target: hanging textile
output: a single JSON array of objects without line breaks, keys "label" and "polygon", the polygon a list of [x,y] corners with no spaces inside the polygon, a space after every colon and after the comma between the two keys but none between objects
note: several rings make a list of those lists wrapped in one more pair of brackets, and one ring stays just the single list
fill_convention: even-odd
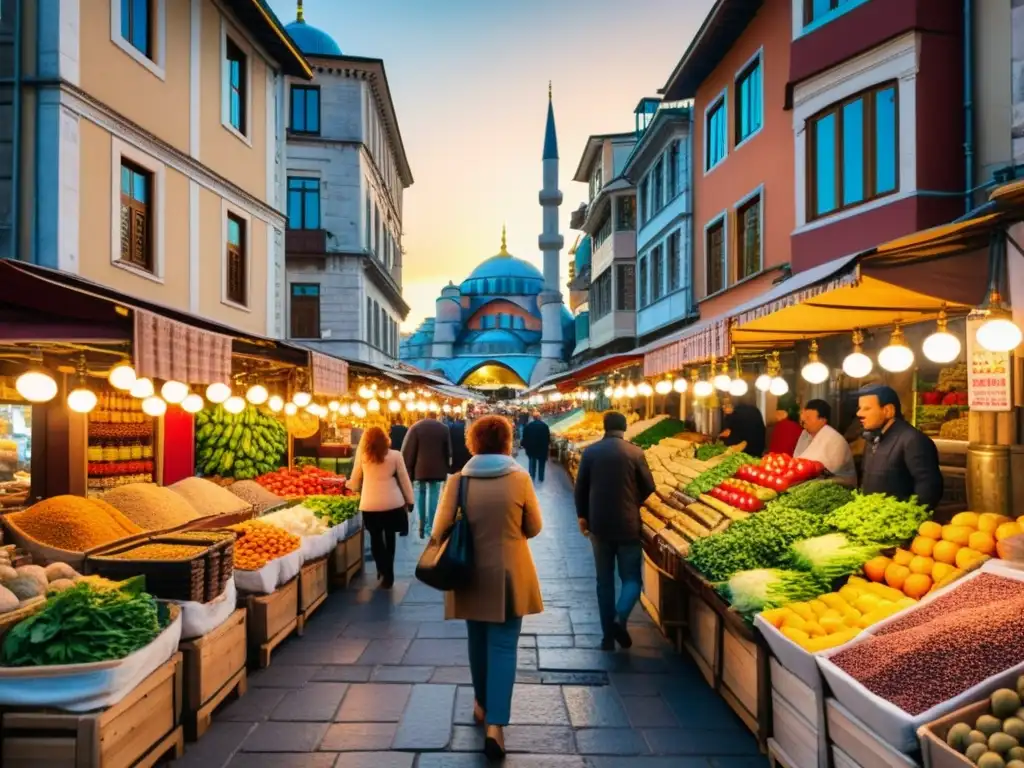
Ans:
[{"label": "hanging textile", "polygon": [[144,310],[134,309],[134,365],[137,376],[165,380],[174,380],[190,384],[230,383],[232,368],[232,340],[230,336],[202,330]]},{"label": "hanging textile", "polygon": [[316,352],[310,351],[310,365],[312,373],[312,394],[322,397],[342,397],[348,393],[348,364],[343,360]]}]

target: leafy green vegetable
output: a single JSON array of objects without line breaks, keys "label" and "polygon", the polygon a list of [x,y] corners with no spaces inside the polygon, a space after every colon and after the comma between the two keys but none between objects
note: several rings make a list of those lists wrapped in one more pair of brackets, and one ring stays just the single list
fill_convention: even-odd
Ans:
[{"label": "leafy green vegetable", "polygon": [[685,487],[685,493],[694,498],[706,493],[734,474],[740,466],[758,463],[756,458],[742,452],[729,455],[714,467],[702,473]]},{"label": "leafy green vegetable", "polygon": [[724,443],[716,442],[704,444],[698,447],[696,451],[696,458],[702,461],[706,461],[725,452],[727,448]]},{"label": "leafy green vegetable", "polygon": [[40,666],[99,662],[123,658],[152,642],[169,620],[166,611],[162,615],[154,598],[141,590],[141,582],[133,580],[115,589],[97,588],[84,581],[51,596],[39,612],[15,625],[4,638],[0,658],[5,666]]},{"label": "leafy green vegetable", "polygon": [[315,495],[306,497],[302,501],[303,505],[312,511],[317,517],[326,521],[329,526],[333,527],[347,520],[356,516],[359,512],[360,496]]},{"label": "leafy green vegetable", "polygon": [[815,480],[795,486],[768,504],[768,508],[781,507],[796,508],[822,516],[850,502],[854,496],[852,491],[834,482],[827,480]]},{"label": "leafy green vegetable", "polygon": [[779,569],[753,569],[736,573],[719,590],[729,601],[734,609],[747,618],[761,611],[795,602],[814,599],[829,587],[811,573]]},{"label": "leafy green vegetable", "polygon": [[864,495],[854,491],[853,500],[825,516],[824,520],[830,527],[848,534],[851,539],[862,542],[881,542],[887,544],[896,544],[912,539],[921,523],[930,518],[927,508],[917,503],[916,496],[904,502],[882,494]]},{"label": "leafy green vegetable", "polygon": [[680,420],[672,418],[668,418],[660,421],[654,425],[633,437],[630,441],[639,447],[646,449],[658,444],[662,439],[674,436],[684,430],[684,425]]},{"label": "leafy green vegetable", "polygon": [[884,547],[880,544],[874,543],[859,544],[851,542],[846,535],[839,533],[832,533],[795,542],[791,547],[790,566],[795,569],[809,571],[821,580],[831,585],[838,578],[854,573],[868,560],[878,555]]}]

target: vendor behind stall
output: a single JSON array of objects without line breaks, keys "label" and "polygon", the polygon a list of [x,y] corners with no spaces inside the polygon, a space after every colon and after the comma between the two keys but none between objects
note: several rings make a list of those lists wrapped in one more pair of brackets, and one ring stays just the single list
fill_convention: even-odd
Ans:
[{"label": "vendor behind stall", "polygon": [[738,445],[745,442],[744,451],[749,455],[758,457],[762,455],[764,451],[766,438],[766,430],[763,416],[758,408],[736,397],[732,406],[726,405],[723,409],[723,429],[719,436],[723,443],[728,446]]},{"label": "vendor behind stall", "polygon": [[798,423],[799,413],[795,399],[790,393],[778,398],[775,414],[775,422],[769,430],[768,453],[778,453],[795,456],[798,441],[804,433],[802,426]]},{"label": "vendor behind stall", "polygon": [[861,488],[864,493],[884,493],[901,500],[916,496],[919,502],[935,509],[942,497],[943,485],[937,449],[933,441],[903,419],[899,395],[889,386],[879,386],[864,391],[859,398],[858,417],[864,428],[865,447]]},{"label": "vendor behind stall", "polygon": [[813,399],[806,404],[800,415],[800,422],[804,430],[797,443],[793,457],[821,462],[840,484],[851,487],[857,485],[857,476],[851,449],[844,436],[831,426],[831,407],[825,400]]}]

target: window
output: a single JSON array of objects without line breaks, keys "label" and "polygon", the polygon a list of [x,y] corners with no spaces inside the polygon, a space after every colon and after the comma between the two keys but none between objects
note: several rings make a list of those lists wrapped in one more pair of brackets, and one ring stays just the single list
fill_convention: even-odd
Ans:
[{"label": "window", "polygon": [[612,233],[612,222],[610,213],[603,221],[597,232],[594,236],[594,249],[598,250]]},{"label": "window", "polygon": [[141,168],[122,160],[121,164],[120,225],[120,262],[154,273],[153,247],[151,229],[152,183],[152,175]]},{"label": "window", "polygon": [[374,314],[373,309],[373,301],[368,296],[366,299],[366,339],[367,343],[372,343],[372,338],[373,318]]},{"label": "window", "polygon": [[740,280],[760,272],[762,268],[761,233],[761,196],[757,195],[739,206],[736,213],[737,229],[737,268],[736,279]]},{"label": "window", "polygon": [[321,338],[320,321],[320,284],[291,284],[291,301],[290,334],[292,338],[305,339]]},{"label": "window", "polygon": [[817,21],[820,21],[844,6],[856,4],[859,0],[804,0],[804,26],[808,26]]},{"label": "window", "polygon": [[898,149],[897,84],[889,82],[829,107],[809,120],[808,163],[808,219],[814,219],[895,192],[898,185]]},{"label": "window", "polygon": [[650,217],[649,193],[650,191],[650,176],[648,175],[643,178],[640,186],[639,197],[641,224],[646,224]]},{"label": "window", "polygon": [[616,274],[616,311],[636,311],[636,269],[634,264],[621,264],[615,266]]},{"label": "window", "polygon": [[379,348],[381,339],[381,314],[379,310],[379,306],[376,301],[374,301],[372,311],[373,339],[373,345]]},{"label": "window", "polygon": [[652,302],[658,301],[663,295],[664,291],[663,287],[664,265],[664,247],[660,244],[653,249],[651,254],[652,268],[652,275],[651,294]]},{"label": "window", "polygon": [[616,198],[615,204],[617,211],[616,231],[633,231],[636,227],[636,198],[631,196],[623,196]]},{"label": "window", "polygon": [[668,276],[668,291],[674,291],[680,289],[680,231],[676,230],[667,239],[666,251],[666,256]]},{"label": "window", "polygon": [[674,199],[678,193],[680,141],[676,140],[671,143],[668,153],[668,175],[666,180],[669,200]]},{"label": "window", "polygon": [[663,179],[664,167],[664,163],[660,158],[653,170],[653,179],[654,177],[652,204],[652,213],[656,213],[662,209],[665,203],[663,196],[664,184]]},{"label": "window", "polygon": [[589,201],[592,201],[600,192],[603,186],[603,169],[599,164],[591,176],[589,183]]},{"label": "window", "polygon": [[706,240],[707,288],[706,295],[711,295],[725,289],[725,220],[722,218],[707,228],[705,235]]},{"label": "window", "polygon": [[243,135],[247,135],[247,122],[246,118],[247,104],[247,57],[241,49],[229,36],[226,40],[225,51],[227,101],[227,113],[228,121],[233,128]]},{"label": "window", "polygon": [[320,91],[319,87],[292,85],[291,90],[291,116],[290,127],[293,132],[320,135]]},{"label": "window", "polygon": [[724,93],[707,111],[705,115],[705,171],[710,170],[723,160],[727,154],[727,113]]},{"label": "window", "polygon": [[591,284],[589,294],[589,303],[591,307],[591,321],[594,322],[612,312],[612,269],[607,269]]},{"label": "window", "polygon": [[247,291],[248,284],[246,250],[246,222],[242,219],[229,213],[227,219],[227,241],[226,245],[227,267],[226,296],[229,301],[242,306],[248,306]]},{"label": "window", "polygon": [[120,0],[121,10],[121,37],[146,57],[152,59],[153,53],[152,15],[150,6],[151,0]]},{"label": "window", "polygon": [[289,177],[287,207],[289,228],[311,230],[320,229],[320,182],[318,178],[298,177]]},{"label": "window", "polygon": [[638,291],[639,295],[638,300],[640,308],[646,307],[648,303],[647,294],[648,296],[648,258],[645,256],[640,259],[639,264]]},{"label": "window", "polygon": [[737,145],[751,136],[761,128],[763,117],[763,80],[761,54],[759,53],[741,72],[735,82],[735,141]]}]

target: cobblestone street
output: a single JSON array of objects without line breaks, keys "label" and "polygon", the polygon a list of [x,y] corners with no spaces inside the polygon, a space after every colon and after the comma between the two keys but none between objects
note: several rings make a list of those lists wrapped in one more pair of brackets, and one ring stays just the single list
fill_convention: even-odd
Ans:
[{"label": "cobblestone street", "polygon": [[[334,593],[307,626],[305,637],[288,640],[274,655],[271,668],[251,674],[249,694],[224,708],[200,743],[190,744],[179,765],[209,768],[226,765],[250,768],[470,768],[484,765],[482,729],[474,726],[464,622],[443,622],[442,596],[411,577],[421,543],[414,534],[400,541],[395,588],[390,593],[375,589],[375,567],[369,562],[359,586]],[[531,544],[545,598],[545,613],[524,620],[511,724],[505,732],[509,768],[743,768],[766,765],[751,736],[688,660],[675,654],[638,606],[631,629],[635,644],[629,652],[606,653],[597,649],[600,638],[591,550],[576,528],[568,477],[556,466],[550,466],[546,483],[539,490],[546,528]]]}]

